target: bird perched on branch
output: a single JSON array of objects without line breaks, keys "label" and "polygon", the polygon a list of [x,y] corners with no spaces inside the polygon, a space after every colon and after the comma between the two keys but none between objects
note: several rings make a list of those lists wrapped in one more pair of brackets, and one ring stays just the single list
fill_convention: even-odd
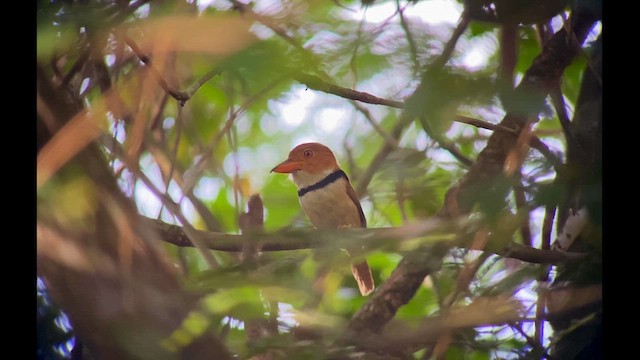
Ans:
[{"label": "bird perched on branch", "polygon": [[[305,143],[295,147],[289,154],[287,159],[272,169],[271,172],[286,173],[291,173],[293,180],[297,187],[300,204],[313,225],[319,229],[341,229],[353,227],[366,227],[366,220],[356,193],[344,171],[340,169],[339,165],[332,151],[325,145],[318,143]],[[368,295],[374,290],[375,286],[371,272],[366,260],[356,264],[352,264],[352,272],[362,295]]]}]

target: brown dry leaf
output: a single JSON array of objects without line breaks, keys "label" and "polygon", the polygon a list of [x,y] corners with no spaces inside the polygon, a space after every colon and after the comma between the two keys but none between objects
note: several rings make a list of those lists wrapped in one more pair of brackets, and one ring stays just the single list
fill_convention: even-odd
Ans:
[{"label": "brown dry leaf", "polygon": [[138,23],[140,31],[130,32],[129,35],[144,53],[156,55],[160,52],[174,51],[199,52],[222,56],[231,55],[245,48],[258,39],[249,31],[252,22],[239,16],[206,15],[200,16],[177,15],[161,18],[155,18]]},{"label": "brown dry leaf", "polygon": [[[100,135],[101,131],[97,123],[91,120],[94,113],[85,111],[75,116],[59,131],[54,136],[42,149],[37,156],[36,171],[37,169],[37,187],[38,189],[48,181],[50,177],[54,174],[65,164],[89,144],[93,140]],[[42,110],[38,108],[39,113]]]},{"label": "brown dry leaf", "polygon": [[520,134],[515,145],[508,153],[504,163],[503,170],[506,176],[511,176],[519,170],[529,150],[529,145],[532,134],[532,127],[536,120],[534,117],[530,118]]},{"label": "brown dry leaf", "polygon": [[[37,190],[46,183],[50,177],[100,135],[108,129],[108,123],[105,116],[108,112],[115,114],[121,114],[126,112],[126,107],[122,102],[115,91],[111,90],[103,96],[93,102],[90,109],[79,112],[60,129],[41,150],[37,157]],[[44,118],[51,116],[51,112],[38,96],[37,110]],[[62,119],[50,119],[49,122],[58,127]]]}]

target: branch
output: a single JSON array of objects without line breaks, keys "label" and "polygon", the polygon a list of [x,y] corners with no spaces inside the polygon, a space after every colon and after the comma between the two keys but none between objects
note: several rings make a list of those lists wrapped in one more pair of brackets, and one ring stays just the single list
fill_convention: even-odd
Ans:
[{"label": "branch", "polygon": [[398,147],[399,145],[397,140],[395,139],[378,124],[373,118],[371,114],[367,108],[356,101],[351,101],[352,105],[356,108],[356,110],[360,112],[370,124],[377,133],[384,139],[385,143],[393,147]]},{"label": "branch", "polygon": [[466,29],[470,21],[470,17],[466,11],[463,11],[458,24],[451,36],[449,40],[445,45],[440,56],[430,65],[431,71],[436,71],[441,69],[446,63],[451,56],[459,39],[462,35]]},{"label": "branch", "polygon": [[[552,152],[546,144],[537,136],[533,134],[530,134],[529,146],[537,150],[551,162],[557,172],[561,171],[563,161],[556,154]],[[457,115],[454,121],[471,125],[489,130],[506,132],[514,135],[518,133],[516,130],[506,127],[500,124],[494,124],[478,119],[463,115]]]},{"label": "branch", "polygon": [[[523,243],[532,246],[533,244],[533,239],[530,228],[530,216],[528,212],[521,225],[520,232],[522,239]],[[522,180],[520,178],[518,186],[514,187],[514,193],[515,201],[518,212],[522,211],[526,206],[526,199],[525,192],[523,188]]]},{"label": "branch", "polygon": [[448,247],[435,246],[426,251],[416,252],[404,257],[392,274],[370,297],[368,302],[361,307],[351,320],[342,336],[343,341],[350,342],[360,337],[366,337],[372,334],[381,332],[384,327],[394,316],[399,307],[409,302],[427,275],[438,270],[441,265],[441,259],[448,251]]},{"label": "branch", "polygon": [[404,108],[404,103],[397,101],[384,99],[370,94],[338,86],[324,81],[316,76],[301,73],[294,76],[294,79],[302,84],[306,85],[309,88],[349,99],[377,105],[384,105],[396,108]]},{"label": "branch", "polygon": [[[366,250],[370,251],[376,248],[387,247],[391,244],[400,246],[401,242],[423,237],[432,236],[461,229],[455,223],[434,219],[419,223],[411,224],[401,227],[344,229],[338,231],[302,229],[298,230],[284,230],[272,233],[267,233],[259,231],[244,235],[231,234],[198,230],[194,230],[206,249],[229,252],[242,252],[246,244],[253,244],[263,252],[285,251],[320,248],[330,246],[338,247],[361,246]],[[544,250],[522,245],[512,244],[499,251],[486,250],[487,252],[509,258],[513,258],[532,263],[551,264],[580,260],[586,255],[582,253],[568,252],[549,250]],[[141,217],[142,222],[156,230],[160,240],[181,247],[190,247],[194,246],[185,233],[182,227],[146,217]],[[456,246],[466,247],[467,245],[457,242],[439,239],[435,242],[448,244],[447,249]]]},{"label": "branch", "polygon": [[426,133],[430,135],[433,140],[443,149],[447,151],[455,158],[465,167],[472,167],[473,161],[462,154],[456,147],[453,143],[447,140],[442,136],[436,135],[433,133],[428,125],[428,123],[425,119],[424,116],[420,116],[420,120],[422,123]]},{"label": "branch", "polygon": [[[460,182],[449,190],[445,198],[445,206],[440,213],[445,216],[469,212],[474,202],[474,194],[479,186],[483,186],[502,173],[505,160],[508,154],[515,145],[520,133],[531,116],[537,114],[537,110],[541,107],[548,93],[552,90],[565,69],[571,62],[578,52],[579,46],[584,40],[597,19],[592,13],[584,9],[577,9],[571,14],[572,34],[568,35],[566,28],[559,30],[545,45],[540,55],[536,57],[515,91],[514,98],[526,99],[526,104],[513,104],[507,106],[507,113],[499,125],[516,131],[512,134],[500,132],[495,133],[489,138],[487,146],[479,155],[475,164]],[[523,111],[523,105],[526,105],[526,111]]]},{"label": "branch", "polygon": [[269,18],[259,14],[255,13],[252,9],[251,5],[248,5],[236,0],[229,0],[233,5],[234,9],[238,11],[242,14],[248,17],[252,20],[256,21],[267,27],[273,31],[297,49],[303,52],[308,52],[297,40],[286,33],[286,30],[280,27],[274,23]]},{"label": "branch", "polygon": [[197,90],[209,80],[215,76],[220,74],[224,69],[220,66],[216,67],[205,74],[197,80],[185,91],[178,90],[168,84],[161,74],[153,65],[150,57],[142,52],[133,39],[124,34],[120,35],[136,56],[144,63],[166,93],[178,100],[182,107],[197,91]]},{"label": "branch", "polygon": [[[247,242],[255,243],[263,252],[293,250],[325,247],[329,245],[339,247],[363,246],[369,248],[385,245],[388,240],[393,239],[398,242],[436,234],[448,233],[461,228],[460,224],[453,221],[447,221],[435,219],[400,227],[378,228],[361,228],[334,230],[316,230],[306,229],[284,230],[273,233],[256,232],[246,235],[241,235],[195,230],[208,249],[231,252],[241,252]],[[168,242],[180,247],[189,247],[193,246],[180,226],[165,223],[161,221],[141,216],[142,221],[156,230],[162,241]]]}]

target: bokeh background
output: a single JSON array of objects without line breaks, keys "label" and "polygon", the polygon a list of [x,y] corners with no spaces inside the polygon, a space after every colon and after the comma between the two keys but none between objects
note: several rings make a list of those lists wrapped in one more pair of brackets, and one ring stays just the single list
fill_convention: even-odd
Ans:
[{"label": "bokeh background", "polygon": [[[570,17],[580,8],[599,15],[601,4],[596,1],[478,1],[434,0],[408,1],[258,1],[248,4],[235,1],[88,1],[39,1],[37,5],[38,124],[38,345],[37,358],[56,359],[90,356],[98,337],[113,337],[112,353],[134,358],[180,358],[182,349],[194,346],[205,332],[219,340],[220,346],[242,358],[340,358],[359,353],[352,348],[335,346],[335,341],[369,299],[359,295],[345,255],[333,247],[262,253],[247,261],[230,252],[176,246],[140,231],[133,223],[134,214],[196,230],[241,235],[240,220],[252,195],[261,196],[265,232],[275,233],[311,227],[299,205],[294,184],[284,175],[269,173],[296,144],[315,140],[331,147],[356,188],[370,228],[402,227],[436,218],[445,206],[445,195],[471,170],[500,122],[511,113],[529,116],[525,133],[538,139],[540,147],[521,146],[506,180],[476,189],[476,205],[462,217],[472,220],[490,238],[490,248],[452,245],[387,327],[397,333],[419,331],[421,324],[466,307],[469,323],[452,326],[430,324],[437,334],[383,358],[437,358],[456,359],[551,358],[561,342],[578,333],[579,342],[570,346],[579,354],[597,334],[601,272],[601,255],[599,182],[582,185],[570,166],[572,155],[598,180],[598,154],[571,155],[571,140],[583,130],[575,128],[580,91],[592,94],[588,111],[597,113],[598,90],[584,89],[585,69],[598,68],[596,48],[604,30],[596,14],[584,40],[574,40],[577,51],[540,105],[515,90],[554,35],[571,26]],[[575,249],[590,260],[526,261],[499,252],[511,243],[545,251],[560,234],[567,218],[581,208],[589,208],[587,245]],[[436,240],[427,233],[411,242],[388,241],[370,249],[367,258],[379,286],[389,279],[402,259]],[[546,293],[558,283],[566,265],[573,270],[561,282],[579,284],[589,300],[574,317],[552,327]],[[471,306],[496,295],[514,308],[515,318],[490,317],[472,320],[488,308]],[[187,294],[170,302],[176,318],[129,329],[131,321],[146,322],[168,306],[155,300],[168,292]],[[163,270],[154,275],[154,266],[137,268],[157,257]],[[97,313],[88,323],[74,324],[74,318]],[[263,336],[252,335],[252,329],[265,330]],[[100,172],[89,168],[102,160]],[[579,328],[596,324],[584,335]],[[149,303],[144,316],[137,311]],[[452,229],[443,239],[457,236]]]}]

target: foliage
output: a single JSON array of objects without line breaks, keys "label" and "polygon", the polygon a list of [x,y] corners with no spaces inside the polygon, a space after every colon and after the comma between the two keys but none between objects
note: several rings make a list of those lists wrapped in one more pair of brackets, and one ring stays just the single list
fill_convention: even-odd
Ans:
[{"label": "foliage", "polygon": [[[404,227],[441,216],[462,221],[460,227],[373,242],[366,255],[378,288],[394,281],[404,259],[430,259],[420,283],[397,312],[376,343],[349,344],[348,332],[373,300],[359,296],[346,255],[334,244],[291,251],[267,251],[248,257],[225,251],[209,251],[209,260],[199,248],[179,248],[158,239],[145,251],[172,265],[177,287],[166,286],[197,301],[170,299],[184,305],[178,326],[115,342],[131,358],[157,355],[139,350],[151,346],[170,359],[208,333],[241,358],[264,355],[274,358],[346,358],[377,349],[380,358],[420,358],[475,359],[546,357],[568,331],[554,337],[541,305],[557,267],[511,258],[503,250],[514,244],[545,249],[545,217],[558,208],[558,229],[564,221],[568,203],[580,203],[575,178],[556,165],[567,165],[567,133],[551,100],[532,110],[528,101],[512,105],[516,86],[542,53],[544,42],[563,29],[563,18],[578,10],[547,0],[551,13],[505,16],[505,2],[492,2],[482,13],[458,22],[434,21],[418,15],[445,3],[460,16],[463,4],[453,1],[263,1],[248,6],[236,1],[137,1],[39,1],[37,7],[37,56],[39,81],[48,81],[66,100],[85,109],[60,119],[43,85],[38,87],[38,256],[87,274],[122,274],[126,288],[130,266],[137,269],[139,243],[131,242],[115,202],[99,200],[109,192],[80,176],[88,169],[81,159],[89,144],[95,144],[118,186],[142,216],[184,226],[185,218],[194,228],[229,234],[248,233],[239,225],[253,193],[261,196],[265,222],[258,224],[266,233],[281,233],[311,226],[299,207],[294,184],[282,175],[268,173],[296,144],[313,139],[331,146],[358,192],[370,228]],[[573,118],[593,43],[601,32],[598,23],[562,75],[561,92]],[[42,295],[38,305],[38,349],[40,358],[59,358],[51,350],[69,342],[71,336],[52,326],[56,313]],[[601,228],[589,224],[589,258],[569,277],[582,287],[601,283]],[[478,170],[483,152],[500,132],[513,138],[496,175]],[[517,54],[512,75],[504,75],[506,39],[500,34],[515,25]],[[460,201],[461,216],[453,217],[448,204],[451,190],[469,183],[471,195]],[[511,112],[531,112],[532,122],[513,130],[498,128]],[[62,293],[53,298],[74,322],[73,302]],[[50,268],[39,264],[39,280],[56,289]],[[529,131],[545,147],[532,149],[518,135]],[[141,282],[132,291],[160,296],[151,283]],[[585,318],[602,311],[588,303]],[[313,75],[320,83],[303,83],[301,75]],[[482,53],[480,65],[470,63],[473,54]],[[130,322],[144,322],[145,316],[131,315]],[[543,22],[531,22],[529,16],[547,16]],[[105,228],[98,218],[114,218]],[[405,340],[394,337],[393,331],[407,335]],[[108,257],[118,259],[109,269]],[[348,97],[342,89],[356,90]],[[387,105],[390,99],[403,106]]]}]

